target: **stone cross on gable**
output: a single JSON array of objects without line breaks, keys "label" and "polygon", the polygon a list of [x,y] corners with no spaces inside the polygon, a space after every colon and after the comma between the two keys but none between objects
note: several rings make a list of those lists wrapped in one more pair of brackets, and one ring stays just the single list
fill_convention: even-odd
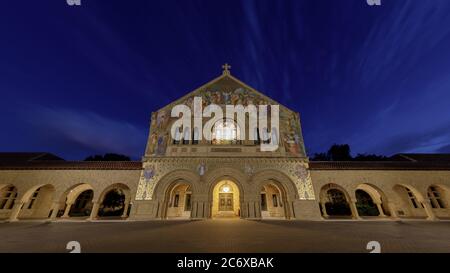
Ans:
[{"label": "stone cross on gable", "polygon": [[229,75],[230,73],[231,66],[227,63],[223,64],[225,65],[222,65],[223,70],[223,74]]}]

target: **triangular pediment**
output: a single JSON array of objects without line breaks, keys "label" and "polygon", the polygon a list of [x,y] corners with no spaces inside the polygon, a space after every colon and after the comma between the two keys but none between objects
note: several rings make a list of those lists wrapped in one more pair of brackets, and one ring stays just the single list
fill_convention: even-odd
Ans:
[{"label": "triangular pediment", "polygon": [[231,75],[228,70],[225,70],[222,75],[205,84],[193,91],[167,105],[156,112],[152,113],[150,129],[150,135],[147,147],[146,155],[153,155],[160,156],[166,154],[166,147],[171,140],[170,131],[171,126],[179,117],[172,117],[171,113],[175,105],[187,105],[193,112],[194,108],[194,97],[201,97],[203,110],[208,105],[215,104],[223,107],[225,105],[244,105],[242,106],[254,105],[258,108],[259,105],[279,105],[279,130],[275,130],[279,132],[279,140],[282,144],[284,151],[294,156],[305,156],[299,113],[291,110],[244,83]]},{"label": "triangular pediment", "polygon": [[260,105],[267,104],[276,105],[280,105],[280,110],[283,111],[296,112],[282,105],[276,101],[253,88],[233,76],[229,73],[225,73],[220,76],[205,84],[191,92],[167,105],[159,110],[158,111],[169,109],[178,104],[184,104],[190,106],[194,97],[202,97],[206,104],[207,105],[214,103],[220,105],[232,104],[233,105],[241,104],[245,106],[249,104]]}]

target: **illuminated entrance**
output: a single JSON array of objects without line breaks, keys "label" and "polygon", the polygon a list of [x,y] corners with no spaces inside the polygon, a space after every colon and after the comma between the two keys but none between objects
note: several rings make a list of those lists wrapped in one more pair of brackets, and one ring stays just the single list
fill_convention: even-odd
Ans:
[{"label": "illuminated entrance", "polygon": [[213,196],[212,217],[240,217],[239,194],[239,189],[235,183],[229,180],[223,180],[216,184],[213,190]]},{"label": "illuminated entrance", "polygon": [[220,191],[219,196],[219,211],[233,211],[233,193],[221,193]]}]

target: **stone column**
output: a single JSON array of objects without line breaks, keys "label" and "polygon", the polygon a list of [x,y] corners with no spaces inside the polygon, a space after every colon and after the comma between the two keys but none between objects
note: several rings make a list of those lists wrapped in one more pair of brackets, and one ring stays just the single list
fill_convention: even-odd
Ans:
[{"label": "stone column", "polygon": [[56,220],[60,205],[60,203],[58,202],[54,202],[51,209],[52,211],[52,213],[50,217],[50,221],[52,221]]},{"label": "stone column", "polygon": [[191,218],[194,219],[204,218],[203,214],[204,210],[204,203],[200,201],[196,200],[192,202]]},{"label": "stone column", "polygon": [[211,202],[207,201],[209,202],[205,202],[205,209],[206,209],[205,211],[206,215],[205,213],[205,218],[211,218],[211,214],[212,206]]},{"label": "stone column", "polygon": [[320,202],[320,205],[322,209],[322,213],[324,218],[329,218],[329,215],[327,214],[326,207],[326,203],[324,202]]},{"label": "stone column", "polygon": [[205,218],[209,218],[211,217],[210,212],[211,208],[211,204],[208,200],[208,196],[203,194],[198,194],[194,196],[192,196],[191,204],[192,202],[191,211],[191,219],[193,219],[198,218],[196,219]]},{"label": "stone column", "polygon": [[100,202],[93,202],[93,207],[89,218],[88,219],[89,221],[97,219],[98,212],[100,204],[98,203]]},{"label": "stone column", "polygon": [[[284,202],[285,216],[284,214],[285,219],[295,219],[294,214],[295,216],[293,205],[291,202],[286,201]],[[262,215],[260,215],[261,217],[262,219]]]},{"label": "stone column", "polygon": [[356,201],[355,200],[351,200],[349,203],[352,214],[352,218],[355,219],[360,220],[362,219],[359,215],[356,205]]},{"label": "stone column", "polygon": [[434,213],[430,204],[430,200],[428,199],[426,199],[421,202],[422,203],[427,214],[427,218],[425,219],[429,220],[434,221],[438,220]]},{"label": "stone column", "polygon": [[[255,212],[255,218],[260,219],[262,218],[261,213],[260,201],[256,201],[254,202]],[[284,207],[283,209],[285,209]]]},{"label": "stone column", "polygon": [[242,219],[247,218],[247,211],[246,202],[243,201],[239,203],[240,207],[240,218]]},{"label": "stone column", "polygon": [[254,218],[253,212],[254,212],[253,206],[251,201],[247,201],[246,204],[247,214],[247,218]]},{"label": "stone column", "polygon": [[158,201],[158,210],[156,216],[157,218],[162,219],[166,219],[167,217],[167,210],[169,207],[169,206],[168,202],[160,201]]},{"label": "stone column", "polygon": [[17,202],[17,199],[16,202],[13,207],[9,218],[7,221],[10,222],[18,221],[18,217],[22,207],[23,206],[25,202]]},{"label": "stone column", "polygon": [[69,215],[72,204],[73,203],[67,203],[66,206],[64,213],[62,217],[63,218],[67,218],[71,217]]},{"label": "stone column", "polygon": [[388,205],[390,214],[391,214],[391,218],[395,220],[399,218],[396,211],[395,206],[391,201]]},{"label": "stone column", "polygon": [[375,203],[379,212],[379,217],[386,217],[386,215],[384,213],[383,209],[381,205],[381,203],[377,202]]},{"label": "stone column", "polygon": [[191,219],[196,218],[197,208],[197,202],[193,200],[191,200],[191,215],[190,217]]}]

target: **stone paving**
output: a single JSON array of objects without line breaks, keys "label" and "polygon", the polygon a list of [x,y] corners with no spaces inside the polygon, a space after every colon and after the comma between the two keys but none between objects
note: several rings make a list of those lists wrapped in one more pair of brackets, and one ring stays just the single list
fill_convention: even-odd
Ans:
[{"label": "stone paving", "polygon": [[382,252],[450,252],[450,221],[429,222],[425,221],[302,221],[277,220],[255,221],[236,219],[218,219],[216,220],[190,221],[175,220],[139,221],[54,222],[27,221],[10,223],[0,223],[0,252],[67,252],[66,247],[67,241],[80,241],[82,252],[176,252],[180,253],[199,252],[221,252],[225,253],[244,252],[370,252],[365,248],[369,241],[380,241]]}]

